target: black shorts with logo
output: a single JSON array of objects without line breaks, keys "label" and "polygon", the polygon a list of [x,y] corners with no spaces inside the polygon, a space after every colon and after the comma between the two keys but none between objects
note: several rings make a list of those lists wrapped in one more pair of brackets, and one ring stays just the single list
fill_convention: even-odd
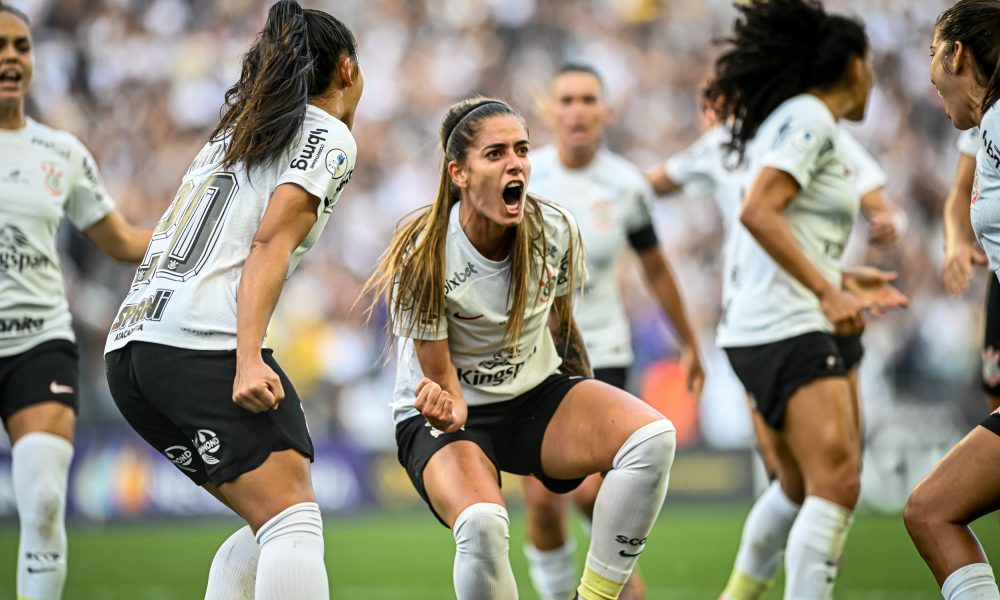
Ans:
[{"label": "black shorts with logo", "polygon": [[263,361],[280,377],[285,397],[276,410],[253,414],[232,402],[233,384],[236,371],[236,351],[201,351],[141,342],[132,342],[122,348],[108,353],[105,358],[109,388],[121,413],[138,434],[199,486],[209,482],[220,485],[260,466],[272,452],[293,448],[311,460],[313,449],[301,403],[291,383],[275,361],[270,350],[262,350]]},{"label": "black shorts with logo", "polygon": [[801,387],[817,379],[828,377],[846,377],[849,371],[861,361],[863,350],[859,336],[837,336],[824,332],[810,332],[793,337],[762,345],[724,348],[734,371],[751,397],[755,408],[772,428],[782,430],[788,400]]},{"label": "black shorts with logo", "polygon": [[416,415],[397,424],[396,435],[399,462],[405,469],[414,487],[441,523],[447,525],[434,510],[423,483],[423,471],[431,457],[439,450],[449,444],[464,440],[474,442],[493,463],[498,472],[498,484],[502,485],[499,472],[534,476],[553,492],[565,493],[577,488],[584,479],[563,480],[547,477],[541,469],[541,447],[546,428],[559,405],[570,389],[585,379],[557,373],[550,376],[533,389],[513,399],[499,403],[470,407],[465,429],[450,433],[442,433],[432,429],[422,415]]},{"label": "black shorts with logo", "polygon": [[984,342],[982,360],[982,385],[985,393],[995,396],[1000,396],[1000,282],[995,272],[991,274],[985,309],[985,321]]},{"label": "black shorts with logo", "polygon": [[67,340],[52,340],[40,344],[22,353],[0,358],[0,417],[5,421],[21,409],[44,402],[53,401],[67,405],[77,414],[79,406],[77,393],[78,385],[78,350],[76,344]]}]

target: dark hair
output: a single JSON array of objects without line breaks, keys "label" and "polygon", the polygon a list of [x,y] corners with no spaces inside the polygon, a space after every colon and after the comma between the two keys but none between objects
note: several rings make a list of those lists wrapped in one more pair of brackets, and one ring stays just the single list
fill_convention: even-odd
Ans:
[{"label": "dark hair", "polygon": [[714,75],[703,92],[703,102],[706,110],[713,112],[720,122],[730,122],[731,139],[726,146],[742,160],[746,144],[752,139],[763,122],[782,102],[811,88],[828,89],[840,82],[851,59],[866,56],[869,46],[863,25],[857,20],[827,13],[817,0],[749,0],[735,5],[739,13],[731,37],[722,40],[731,46],[716,60]]},{"label": "dark hair", "polygon": [[339,60],[344,54],[357,61],[357,45],[354,35],[340,20],[320,10],[303,10],[295,0],[280,0],[270,8],[264,27],[244,56],[240,80],[226,92],[221,120],[211,135],[212,140],[230,137],[223,162],[227,167],[241,161],[248,168],[273,161],[295,140],[304,121],[309,97],[323,92],[329,87]]},{"label": "dark hair", "polygon": [[941,13],[936,22],[936,29],[941,41],[948,45],[942,52],[950,53],[956,41],[960,41],[972,55],[976,68],[975,79],[987,89],[981,108],[984,114],[1000,97],[1000,3],[996,0],[959,0],[956,4]]},{"label": "dark hair", "polygon": [[578,62],[566,62],[561,65],[553,77],[553,79],[567,73],[583,73],[591,75],[596,78],[602,90],[604,89],[605,85],[604,80],[595,67],[589,64]]},{"label": "dark hair", "polygon": [[21,20],[30,27],[30,21],[28,17],[24,12],[17,8],[11,5],[6,2],[0,1],[0,12],[5,12],[13,15]]}]

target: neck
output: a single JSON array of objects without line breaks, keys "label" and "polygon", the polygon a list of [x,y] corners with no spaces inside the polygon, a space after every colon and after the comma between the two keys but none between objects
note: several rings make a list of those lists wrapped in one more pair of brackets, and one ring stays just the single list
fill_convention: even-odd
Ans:
[{"label": "neck", "polygon": [[11,130],[15,130],[23,128],[26,124],[23,101],[22,100],[7,102],[0,101],[0,129]]},{"label": "neck", "polygon": [[976,126],[981,126],[984,113],[983,103],[985,98],[986,92],[985,88],[982,88],[976,85],[976,89],[970,94],[969,101],[971,105],[970,108]]},{"label": "neck", "polygon": [[843,118],[850,112],[853,106],[853,100],[849,94],[837,88],[823,91],[815,88],[806,91],[823,102],[834,117],[838,121]]},{"label": "neck", "polygon": [[582,169],[589,165],[596,155],[598,150],[597,145],[589,146],[571,146],[560,144],[557,145],[560,162],[567,168],[572,169]]},{"label": "neck", "polygon": [[497,224],[476,211],[471,202],[463,200],[459,207],[459,216],[460,224],[466,236],[481,255],[486,258],[493,261],[501,261],[509,255],[513,238],[514,230]]},{"label": "neck", "polygon": [[354,112],[346,108],[346,102],[342,90],[332,90],[326,93],[310,97],[309,104],[317,107],[346,124],[350,130],[353,126]]}]

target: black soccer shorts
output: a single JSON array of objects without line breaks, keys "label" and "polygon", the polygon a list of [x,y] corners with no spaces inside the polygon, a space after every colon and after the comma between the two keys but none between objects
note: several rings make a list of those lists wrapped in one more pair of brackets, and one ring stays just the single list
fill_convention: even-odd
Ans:
[{"label": "black soccer shorts", "polygon": [[78,395],[78,350],[76,344],[67,340],[52,340],[38,345],[22,353],[0,358],[0,417],[5,421],[21,409],[44,402],[53,401],[67,405],[77,414],[79,406]]}]

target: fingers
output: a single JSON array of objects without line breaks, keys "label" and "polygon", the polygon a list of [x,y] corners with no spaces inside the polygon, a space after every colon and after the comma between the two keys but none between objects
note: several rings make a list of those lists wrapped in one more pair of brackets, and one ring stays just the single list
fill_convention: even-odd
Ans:
[{"label": "fingers", "polygon": [[285,397],[285,393],[279,377],[270,368],[265,366],[266,371],[259,371],[253,376],[244,378],[238,373],[234,385],[233,402],[242,408],[256,413],[271,410],[276,410]]},{"label": "fingers", "polygon": [[455,421],[454,401],[448,393],[438,384],[424,377],[416,389],[417,395],[414,406],[428,421],[434,427],[443,431],[448,430]]}]

